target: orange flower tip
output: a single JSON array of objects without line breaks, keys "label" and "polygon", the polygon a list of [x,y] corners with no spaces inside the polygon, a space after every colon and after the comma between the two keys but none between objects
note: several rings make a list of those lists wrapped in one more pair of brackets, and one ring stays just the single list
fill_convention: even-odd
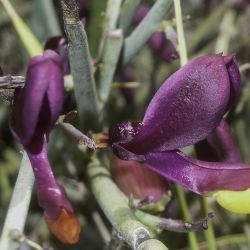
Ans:
[{"label": "orange flower tip", "polygon": [[80,230],[80,224],[78,220],[74,215],[63,208],[61,208],[61,210],[59,214],[56,219],[50,219],[45,213],[45,220],[49,228],[54,235],[62,242],[68,244],[74,244],[78,242],[81,228]]}]

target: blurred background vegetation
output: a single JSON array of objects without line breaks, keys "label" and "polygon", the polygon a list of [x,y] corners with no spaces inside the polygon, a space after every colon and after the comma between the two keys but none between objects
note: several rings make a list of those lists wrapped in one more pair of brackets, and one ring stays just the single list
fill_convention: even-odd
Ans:
[{"label": "blurred background vegetation", "polygon": [[[232,126],[241,150],[244,161],[250,163],[250,37],[250,5],[248,0],[209,0],[187,0],[182,2],[185,34],[189,58],[201,55],[222,52],[226,54],[236,53],[241,70],[242,84],[241,96],[233,109],[228,116],[228,121]],[[88,190],[88,183],[83,169],[85,160],[82,155],[76,148],[76,142],[58,126],[51,136],[49,148],[50,158],[56,177],[65,187],[67,191],[82,225],[82,231],[80,241],[76,246],[66,246],[58,242],[49,232],[43,220],[42,210],[39,208],[34,191],[25,230],[25,234],[32,240],[39,243],[46,249],[79,249],[92,250],[105,248],[100,232],[100,218],[110,232],[112,228]],[[129,67],[132,72],[132,80],[139,83],[139,87],[131,90],[135,96],[132,102],[127,102],[122,91],[118,88],[113,88],[107,107],[108,112],[105,116],[105,129],[118,122],[125,120],[140,120],[149,101],[153,94],[164,80],[173,72],[179,68],[179,59],[168,63],[161,60],[157,54],[153,53],[147,43],[129,63]],[[20,147],[14,140],[9,128],[10,105],[3,97],[0,102],[0,228],[2,227],[12,191],[18,171],[21,156]],[[44,0],[11,0],[12,4],[43,45],[52,36],[64,34],[60,1]],[[210,200],[210,210],[214,212],[215,216],[213,223],[219,249],[250,249],[250,217],[229,213]],[[25,75],[29,57],[0,1],[0,64],[5,74],[18,75]],[[98,45],[102,34],[103,16],[106,5],[106,0],[81,1],[84,6],[81,12],[81,17],[85,19],[88,38],[92,57],[95,58],[98,54]],[[170,249],[181,249],[187,247],[187,236],[183,233],[171,233],[166,231],[159,237],[163,242],[167,242]],[[197,196],[188,192],[188,202],[193,219],[201,218],[200,202]],[[179,203],[174,199],[165,216],[173,218],[181,218]],[[70,92],[66,95],[64,112],[75,109],[74,95]],[[175,30],[174,10],[172,8],[164,20],[170,21]],[[198,232],[198,237],[201,244],[200,249],[205,249],[203,232]],[[124,69],[120,65],[115,73],[119,75]],[[26,244],[20,244],[20,249],[30,249]],[[134,24],[129,29],[128,34],[133,30]],[[151,5],[154,1],[143,1]]]}]

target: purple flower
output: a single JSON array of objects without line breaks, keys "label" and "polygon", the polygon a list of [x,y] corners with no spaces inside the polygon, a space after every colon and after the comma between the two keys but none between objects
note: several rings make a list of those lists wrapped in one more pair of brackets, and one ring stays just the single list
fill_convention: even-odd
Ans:
[{"label": "purple flower", "polygon": [[62,36],[54,36],[47,40],[45,45],[44,48],[46,50],[53,50],[59,54],[63,63],[63,71],[64,75],[66,75],[70,74],[70,67],[68,53],[68,44],[66,38]]},{"label": "purple flower", "polygon": [[241,156],[232,132],[231,129],[225,120],[223,119],[220,124],[206,139],[201,141],[196,144],[195,145],[196,152],[198,159],[202,160],[211,161],[237,162],[242,162]]},{"label": "purple flower", "polygon": [[51,50],[46,50],[43,55],[32,58],[29,64],[24,88],[15,92],[11,121],[11,128],[17,140],[23,145],[26,150],[32,166],[36,181],[36,185],[38,200],[40,205],[44,210],[45,218],[48,225],[54,234],[62,241],[68,243],[74,243],[78,240],[80,227],[79,223],[73,214],[73,210],[66,196],[64,189],[56,181],[53,174],[48,160],[46,146],[50,131],[54,126],[62,109],[63,101],[64,97],[62,64],[59,55]]},{"label": "purple flower", "polygon": [[196,58],[192,60],[186,65],[169,77],[160,88],[151,101],[145,113],[142,123],[134,123],[128,122],[120,124],[110,130],[110,137],[114,153],[123,160],[133,160],[142,162],[144,166],[150,168],[163,176],[180,184],[184,187],[196,193],[205,193],[222,189],[231,190],[243,190],[250,187],[249,181],[250,177],[250,166],[242,163],[224,162],[209,162],[196,160],[188,157],[177,149],[194,144],[206,138],[219,126],[224,115],[233,103],[239,92],[240,80],[240,76],[236,60],[234,56],[211,55]]}]

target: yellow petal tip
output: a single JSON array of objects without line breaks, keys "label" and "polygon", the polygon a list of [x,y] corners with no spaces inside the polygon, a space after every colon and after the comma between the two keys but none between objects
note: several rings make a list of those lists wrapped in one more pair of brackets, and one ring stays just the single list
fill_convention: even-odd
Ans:
[{"label": "yellow petal tip", "polygon": [[230,191],[226,190],[220,191],[215,192],[214,195],[216,197],[216,201],[224,208],[232,212],[242,214],[250,214],[250,189],[246,189],[248,190],[240,191]]}]

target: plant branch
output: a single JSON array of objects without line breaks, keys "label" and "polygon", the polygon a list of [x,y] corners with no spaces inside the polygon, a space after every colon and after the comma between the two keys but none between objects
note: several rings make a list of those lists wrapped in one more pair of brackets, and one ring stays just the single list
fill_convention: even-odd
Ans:
[{"label": "plant branch", "polygon": [[20,168],[16,182],[7,213],[2,232],[0,240],[0,250],[13,250],[17,248],[17,242],[13,241],[10,237],[10,232],[15,229],[20,233],[22,233],[25,225],[27,215],[31,197],[32,190],[34,182],[34,177],[32,169],[28,158],[26,153],[24,153],[21,163]]},{"label": "plant branch", "polygon": [[19,76],[5,75],[6,76],[1,76],[0,79],[0,88],[3,89],[11,89],[20,88],[24,87],[25,82],[25,78],[23,76]]},{"label": "plant branch", "polygon": [[71,71],[73,77],[75,93],[76,101],[80,119],[81,127],[84,131],[91,129],[96,131],[99,127],[99,111],[97,95],[96,88],[91,61],[86,32],[82,23],[79,18],[77,7],[75,0],[62,0],[61,2],[63,11],[64,25],[66,34],[68,39],[69,47],[69,55]]},{"label": "plant branch", "polygon": [[102,54],[105,53],[104,49],[106,37],[108,32],[112,31],[116,29],[122,1],[120,0],[108,0],[107,3],[105,12],[103,29],[102,38],[99,44],[98,60],[99,60]]},{"label": "plant branch", "polygon": [[136,12],[137,7],[138,7],[142,0],[125,0],[122,6],[119,21],[119,28],[121,28],[122,29],[124,34],[127,34],[128,29],[131,24],[132,21]]},{"label": "plant branch", "polygon": [[96,159],[88,165],[87,170],[87,174],[89,178],[92,191],[94,193],[95,197],[102,209],[105,214],[115,229],[120,235],[123,240],[133,249],[139,250],[144,249],[152,249],[163,250],[167,249],[162,243],[155,239],[151,239],[153,235],[148,228],[136,219],[128,205],[128,200],[123,193],[119,190],[115,184],[111,179],[109,172],[103,167],[102,167],[97,159]]},{"label": "plant branch", "polygon": [[184,33],[182,16],[180,0],[174,0],[175,14],[176,23],[177,27],[178,41],[180,57],[181,62],[181,66],[184,66],[187,62],[188,60],[187,55],[187,51],[186,46]]},{"label": "plant branch", "polygon": [[[217,249],[216,245],[216,241],[214,235],[213,225],[211,221],[208,221],[208,229],[204,233],[206,239],[207,245],[208,250],[215,250]],[[201,204],[203,212],[203,214],[207,214],[208,212],[208,205],[207,198],[205,197],[201,197]]]},{"label": "plant branch", "polygon": [[207,217],[196,222],[189,222],[180,220],[168,219],[149,214],[139,210],[136,210],[134,213],[136,218],[142,222],[144,224],[151,228],[157,228],[175,232],[186,232],[184,233],[191,232],[195,232],[201,230],[206,230],[208,226],[208,219],[212,218],[212,215],[210,214],[209,213]]},{"label": "plant branch", "polygon": [[100,73],[99,94],[100,98],[102,107],[106,102],[107,100],[112,86],[113,80],[114,75],[120,54],[123,42],[123,39],[122,30],[118,29],[117,30],[113,30],[107,33],[106,36],[104,43],[104,46],[102,58],[102,63],[100,69]]}]

